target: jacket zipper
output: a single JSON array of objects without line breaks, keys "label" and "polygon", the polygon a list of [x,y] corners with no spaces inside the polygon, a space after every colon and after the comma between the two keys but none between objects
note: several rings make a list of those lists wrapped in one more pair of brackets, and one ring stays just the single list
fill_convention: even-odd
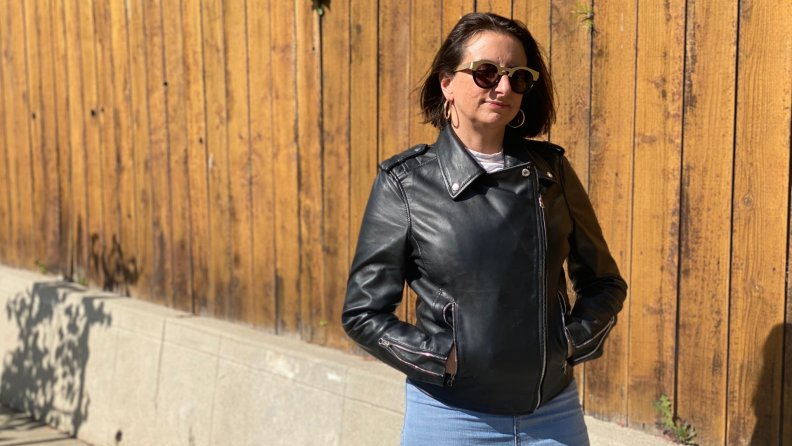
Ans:
[{"label": "jacket zipper", "polygon": [[582,360],[595,353],[600,347],[607,334],[610,330],[614,324],[614,316],[611,316],[609,321],[605,327],[595,334],[590,338],[584,342],[580,344],[575,346],[576,349],[585,345],[591,342],[595,339],[601,334],[603,335],[600,340],[597,346],[592,351],[585,355],[577,359],[578,361]]},{"label": "jacket zipper", "polygon": [[542,229],[541,233],[543,253],[542,258],[542,282],[541,286],[542,292],[543,313],[542,324],[543,346],[542,370],[538,389],[537,390],[537,402],[535,410],[540,406],[542,397],[541,391],[546,370],[547,356],[547,349],[546,345],[547,341],[546,328],[547,323],[546,318],[547,311],[546,304],[546,261],[547,252],[546,239],[546,229],[544,209],[544,205],[540,191],[538,173],[536,175],[536,190],[542,223]]},{"label": "jacket zipper", "polygon": [[379,344],[384,347],[400,361],[420,371],[436,376],[442,376],[444,375],[422,368],[403,359],[393,352],[390,347],[394,347],[410,353],[430,357],[432,357],[446,361],[448,358],[430,352],[420,351],[412,349],[400,344],[395,341],[381,337],[378,341]]},{"label": "jacket zipper", "polygon": [[562,369],[564,374],[568,373],[567,372],[567,360],[569,357],[569,351],[572,346],[572,344],[566,329],[565,317],[567,310],[566,303],[561,292],[562,291],[558,291],[558,295],[562,308],[562,327],[567,346],[566,356],[562,364]]},{"label": "jacket zipper", "polygon": [[[459,352],[457,338],[457,334],[456,325],[458,322],[456,307],[456,303],[452,302],[451,305],[452,305],[453,319],[452,329],[453,339],[453,344],[456,349],[456,353],[454,366],[454,370],[447,381],[447,384],[450,388],[452,385],[457,371],[459,360]],[[443,314],[445,318],[445,310]]]}]

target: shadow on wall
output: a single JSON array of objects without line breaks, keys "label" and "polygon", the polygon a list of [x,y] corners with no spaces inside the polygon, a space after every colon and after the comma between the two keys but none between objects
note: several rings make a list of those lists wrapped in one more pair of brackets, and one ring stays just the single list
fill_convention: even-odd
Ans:
[{"label": "shadow on wall", "polygon": [[84,289],[65,281],[35,283],[31,290],[19,293],[6,304],[6,316],[11,326],[15,324],[18,331],[16,343],[3,357],[3,371],[0,383],[0,401],[18,410],[25,411],[36,419],[76,435],[89,414],[90,397],[86,393],[84,387],[86,366],[90,357],[88,345],[90,330],[95,325],[111,326],[111,316],[104,311],[104,304],[99,300],[108,300],[110,296],[69,298],[70,293],[85,293]]},{"label": "shadow on wall", "polygon": [[[789,435],[789,430],[792,426],[792,398],[784,398],[784,394],[792,395],[787,388],[785,393],[782,384],[784,378],[781,373],[789,374],[792,370],[784,370],[782,363],[791,350],[788,344],[786,356],[782,353],[784,348],[785,324],[778,324],[772,329],[763,346],[763,363],[757,389],[752,402],[756,423],[750,445],[757,446],[787,444],[781,442],[785,435]],[[786,324],[786,333],[787,339],[791,339],[792,324]],[[786,424],[784,434],[781,430],[782,424]]]}]

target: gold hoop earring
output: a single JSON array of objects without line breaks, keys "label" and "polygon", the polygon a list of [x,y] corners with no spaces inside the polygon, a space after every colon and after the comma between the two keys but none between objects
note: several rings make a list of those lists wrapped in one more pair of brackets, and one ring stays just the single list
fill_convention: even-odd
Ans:
[{"label": "gold hoop earring", "polygon": [[515,125],[512,125],[511,122],[509,123],[508,124],[509,127],[516,128],[520,127],[524,124],[525,120],[525,115],[522,109],[519,109],[519,113],[522,115],[522,119],[520,120],[519,124]]},{"label": "gold hoop earring", "polygon": [[450,107],[451,103],[447,100],[445,100],[444,107],[443,106],[444,112],[444,116],[447,121],[449,119],[451,115],[451,111]]}]

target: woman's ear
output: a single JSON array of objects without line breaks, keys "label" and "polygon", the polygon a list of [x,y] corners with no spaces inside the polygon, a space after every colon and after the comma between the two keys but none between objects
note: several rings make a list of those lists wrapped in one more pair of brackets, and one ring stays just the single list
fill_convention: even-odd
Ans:
[{"label": "woman's ear", "polygon": [[449,102],[453,102],[453,91],[450,84],[451,84],[452,76],[451,76],[445,72],[438,73],[441,88],[445,97]]}]

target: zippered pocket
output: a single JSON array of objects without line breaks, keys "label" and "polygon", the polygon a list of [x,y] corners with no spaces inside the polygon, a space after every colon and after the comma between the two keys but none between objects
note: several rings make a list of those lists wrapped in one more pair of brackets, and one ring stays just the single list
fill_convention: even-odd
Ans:
[{"label": "zippered pocket", "polygon": [[566,302],[560,290],[557,292],[561,308],[561,316],[562,328],[564,336],[566,349],[566,356],[562,364],[562,369],[565,374],[567,373],[567,366],[570,350],[572,346],[572,341],[566,328],[565,315],[566,317],[567,309]]},{"label": "zippered pocket", "polygon": [[[442,377],[443,375],[421,367],[407,360],[403,355],[408,354],[417,355],[439,359],[444,362],[447,361],[447,357],[430,352],[416,349],[394,340],[388,337],[384,336],[378,340],[379,345],[383,346],[387,351],[394,355],[398,360],[419,371],[432,375]],[[405,352],[401,354],[397,353],[397,351]]]},{"label": "zippered pocket", "polygon": [[[460,352],[457,333],[457,320],[458,322],[456,306],[457,307],[456,302],[448,302],[443,308],[443,317],[445,321],[452,329],[453,343],[454,347],[456,350],[456,355],[454,369],[446,383],[450,388],[453,384],[453,382],[457,373],[460,360]],[[450,306],[451,316],[452,320],[449,322],[446,315]]]},{"label": "zippered pocket", "polygon": [[614,325],[615,317],[611,315],[611,317],[605,327],[604,327],[590,338],[579,345],[575,345],[575,349],[585,346],[599,338],[598,344],[592,351],[581,357],[576,359],[577,361],[581,361],[597,352],[601,346],[608,333]]}]

